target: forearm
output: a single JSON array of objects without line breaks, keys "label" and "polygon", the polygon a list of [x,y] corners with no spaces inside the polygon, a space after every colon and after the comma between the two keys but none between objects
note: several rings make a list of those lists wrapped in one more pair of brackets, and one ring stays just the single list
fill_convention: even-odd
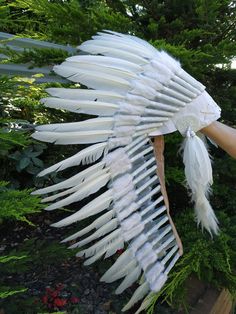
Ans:
[{"label": "forearm", "polygon": [[202,129],[201,130],[202,133],[211,139],[224,150],[231,156],[236,159],[236,129],[232,128],[221,123],[217,121],[216,121],[214,122],[208,126]]}]

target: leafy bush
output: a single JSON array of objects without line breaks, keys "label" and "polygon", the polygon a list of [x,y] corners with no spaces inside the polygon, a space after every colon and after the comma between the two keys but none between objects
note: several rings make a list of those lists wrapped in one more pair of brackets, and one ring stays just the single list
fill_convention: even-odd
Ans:
[{"label": "leafy bush", "polygon": [[32,224],[26,217],[26,215],[38,212],[40,212],[43,207],[40,203],[40,197],[30,195],[30,190],[20,190],[22,191],[7,188],[8,182],[0,181],[0,201],[1,205],[0,214],[0,220],[2,221],[7,219],[24,221],[32,225]]}]

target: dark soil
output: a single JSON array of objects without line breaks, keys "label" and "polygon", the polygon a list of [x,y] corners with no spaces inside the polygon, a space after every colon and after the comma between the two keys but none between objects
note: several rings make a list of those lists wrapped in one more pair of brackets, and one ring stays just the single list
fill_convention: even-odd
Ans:
[{"label": "dark soil", "polygon": [[[99,279],[102,275],[113,263],[118,256],[119,252],[115,256],[104,261],[100,261],[88,267],[83,265],[83,258],[75,258],[76,253],[66,249],[62,244],[58,245],[61,239],[74,232],[66,228],[62,229],[57,229],[50,227],[50,224],[58,220],[61,214],[44,212],[40,214],[33,215],[30,219],[36,226],[30,226],[23,222],[3,224],[0,230],[3,237],[0,245],[1,255],[6,255],[11,254],[22,255],[21,253],[26,251],[28,256],[31,256],[32,260],[23,266],[26,268],[18,270],[16,264],[16,270],[3,274],[4,278],[1,279],[5,286],[9,286],[13,288],[19,286],[27,288],[26,292],[17,294],[9,297],[3,300],[0,306],[0,314],[27,314],[48,313],[62,311],[62,313],[95,314],[118,314],[130,298],[136,287],[135,285],[128,289],[121,295],[117,296],[114,292],[118,284],[105,284],[100,282]],[[66,305],[55,306],[52,299],[48,294],[48,289],[55,291],[59,284],[62,287],[57,297],[63,300],[68,300]],[[72,297],[76,298],[74,305],[69,301]],[[125,313],[130,314],[135,312],[135,308]],[[171,313],[163,308],[160,313]],[[53,247],[50,252],[51,245],[56,245],[57,250]]]}]

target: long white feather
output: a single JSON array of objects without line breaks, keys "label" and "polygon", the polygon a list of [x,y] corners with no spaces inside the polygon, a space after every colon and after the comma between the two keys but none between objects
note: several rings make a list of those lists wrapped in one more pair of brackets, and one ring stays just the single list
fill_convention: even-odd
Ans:
[{"label": "long white feather", "polygon": [[118,272],[112,275],[114,276],[111,276],[105,281],[109,283],[117,280],[122,278],[123,277],[127,276],[128,274],[132,272],[133,269],[137,266],[137,262],[135,258],[132,255],[132,258],[130,262],[124,265],[122,265],[122,268],[117,271]]},{"label": "long white feather", "polygon": [[90,265],[100,258],[103,255],[107,252],[111,251],[115,252],[119,249],[122,249],[124,246],[124,240],[119,238],[112,241],[112,242],[107,245],[102,249],[98,251],[95,255],[91,257],[84,262],[84,265]]},{"label": "long white feather", "polygon": [[61,227],[69,225],[73,223],[91,216],[103,211],[109,207],[113,199],[111,192],[111,191],[108,190],[99,196],[83,207],[78,211],[71,215],[63,219],[58,222],[51,225],[51,226],[56,227]]},{"label": "long white feather", "polygon": [[148,63],[148,60],[132,53],[127,52],[123,50],[117,49],[110,47],[108,50],[107,47],[99,46],[95,44],[86,42],[77,47],[81,50],[93,54],[102,54],[106,56],[118,58],[123,59],[129,61],[138,65],[144,65]]},{"label": "long white feather", "polygon": [[69,188],[73,186],[77,185],[84,181],[86,178],[100,170],[101,170],[105,167],[105,163],[103,162],[99,162],[89,167],[84,170],[73,176],[68,179],[53,185],[49,186],[48,187],[36,190],[31,193],[33,195],[38,195],[45,194],[64,189]]},{"label": "long white feather", "polygon": [[84,149],[72,156],[59,162],[52,166],[41,171],[38,175],[40,177],[55,171],[61,171],[70,167],[75,166],[82,164],[87,164],[92,163],[99,159],[105,152],[107,147],[107,143],[99,143],[88,147]]},{"label": "long white feather", "polygon": [[128,39],[124,38],[117,38],[117,40],[112,42],[112,46],[110,41],[105,38],[100,38],[98,41],[95,37],[95,39],[87,41],[80,46],[79,45],[80,49],[84,49],[80,47],[82,47],[90,45],[96,46],[99,48],[103,48],[104,50],[109,52],[110,48],[115,49],[122,51],[128,52],[130,54],[135,56],[137,55],[141,57],[142,58],[153,58],[153,53],[149,50],[142,47],[140,47],[133,42],[131,45]]},{"label": "long white feather", "polygon": [[[51,202],[56,199],[73,193],[84,188],[87,184],[93,180],[94,181],[98,178],[107,173],[108,168],[107,168],[94,172],[89,176],[87,176],[85,180],[81,183],[78,184],[64,191],[53,195],[45,198],[40,201],[44,203]],[[108,179],[109,181],[109,178]]]},{"label": "long white feather", "polygon": [[120,94],[113,91],[95,90],[88,89],[68,88],[49,88],[45,90],[48,93],[52,96],[61,98],[66,99],[80,101],[95,101],[109,103],[116,104],[124,99],[124,96],[120,95]]},{"label": "long white feather", "polygon": [[119,107],[118,106],[114,104],[97,101],[83,100],[74,100],[61,98],[47,97],[49,98],[45,98],[41,99],[41,101],[44,105],[45,106],[51,108],[62,109],[73,112],[81,114],[81,113],[94,115],[107,116],[113,116],[113,114],[117,111]]},{"label": "long white feather", "polygon": [[104,238],[100,240],[90,247],[78,253],[77,256],[81,256],[85,255],[85,257],[89,257],[97,253],[105,247],[114,241],[121,238],[121,235],[122,233],[120,228],[117,229],[104,237]]},{"label": "long white feather", "polygon": [[81,56],[73,56],[66,59],[66,61],[73,62],[75,62],[79,64],[99,64],[103,66],[104,67],[117,69],[126,70],[132,71],[132,73],[138,73],[142,72],[142,67],[141,67],[136,64],[123,60],[116,58],[101,56],[88,55],[90,56],[83,55],[79,55]]},{"label": "long white feather", "polygon": [[112,129],[112,127],[114,123],[114,118],[109,117],[105,117],[103,118],[94,118],[79,122],[67,123],[62,123],[52,124],[42,125],[35,127],[36,131],[43,131],[62,132],[84,131],[86,130],[104,130],[104,129],[108,130]]},{"label": "long white feather", "polygon": [[94,229],[98,229],[100,227],[104,225],[114,217],[115,213],[115,211],[111,210],[102,215],[93,222],[86,227],[72,235],[68,237],[61,241],[63,243],[74,240],[75,239],[86,234],[92,230]]},{"label": "long white feather", "polygon": [[77,72],[81,74],[83,73],[87,73],[87,71],[89,71],[94,72],[92,71],[98,72],[102,76],[108,74],[108,75],[127,80],[129,80],[137,78],[137,74],[125,68],[121,69],[116,67],[106,67],[98,61],[98,63],[88,61],[80,62],[75,62],[71,60],[69,61],[65,61],[59,66],[65,68],[65,70],[72,71],[71,73],[77,73]]},{"label": "long white feather", "polygon": [[131,250],[130,249],[126,249],[118,258],[114,264],[110,267],[100,279],[100,281],[108,282],[110,281],[106,281],[111,277],[121,269],[119,268],[123,268],[125,264],[126,265],[133,259],[133,255]]},{"label": "long white feather", "polygon": [[127,80],[105,73],[103,73],[101,77],[100,74],[91,70],[82,70],[79,72],[73,67],[72,67],[60,65],[58,66],[54,66],[54,71],[58,74],[64,77],[65,77],[71,81],[84,84],[85,85],[90,88],[96,89],[107,90],[117,91],[123,94],[125,94],[130,88],[130,84]]},{"label": "long white feather", "polygon": [[150,292],[146,297],[141,304],[141,305],[135,313],[135,314],[139,314],[144,311],[149,307],[153,300],[153,298],[155,295],[155,293],[154,292]]},{"label": "long white feather", "polygon": [[119,43],[124,43],[127,45],[133,46],[131,47],[136,49],[134,51],[138,50],[140,54],[144,51],[143,57],[145,53],[147,58],[151,58],[156,55],[157,55],[157,50],[152,46],[145,41],[133,36],[125,35],[121,36],[123,35],[115,32],[108,34],[109,33],[104,33],[98,32],[97,35],[92,36],[92,37],[96,43],[98,40],[110,42],[113,38],[114,41],[114,35],[118,35],[116,36],[115,37],[115,41]]},{"label": "long white feather", "polygon": [[74,144],[80,144],[95,143],[107,141],[109,137],[113,134],[113,131],[109,130],[99,130],[95,131],[89,131],[67,132],[36,132],[31,135],[35,139],[46,142],[63,145]]},{"label": "long white feather", "polygon": [[149,50],[150,51],[152,51],[153,55],[159,55],[159,52],[150,44],[146,41],[138,37],[130,35],[124,34],[109,30],[104,30],[104,32],[98,32],[99,35],[104,37],[107,36],[111,36],[114,38],[113,34],[114,35],[118,36],[116,37],[121,37],[126,39],[124,40],[129,40],[130,44],[137,45],[138,45],[137,48],[143,49],[145,48]]},{"label": "long white feather", "polygon": [[114,218],[108,222],[104,225],[98,229],[98,230],[88,237],[70,246],[70,248],[81,247],[85,245],[98,238],[99,238],[112,231],[118,226],[118,219],[116,218]]},{"label": "long white feather", "polygon": [[140,266],[137,266],[129,273],[118,287],[115,292],[116,294],[120,294],[129,287],[136,281],[137,281],[141,274],[141,270],[142,271]]},{"label": "long white feather", "polygon": [[150,289],[149,286],[150,285],[146,282],[145,282],[137,288],[130,300],[126,305],[127,306],[123,307],[122,312],[125,311],[127,311],[129,309],[136,303],[147,295]]},{"label": "long white feather", "polygon": [[124,248],[124,239],[120,238],[116,241],[115,241],[110,244],[109,245],[106,250],[106,253],[104,258],[107,258],[111,256],[117,252],[117,250],[120,250]]},{"label": "long white feather", "polygon": [[86,184],[78,191],[75,192],[71,195],[45,208],[47,210],[53,210],[58,208],[62,208],[62,207],[78,201],[96,192],[102,187],[107,184],[110,178],[110,174],[108,173],[109,174],[106,173],[97,178],[97,179],[90,181]]}]

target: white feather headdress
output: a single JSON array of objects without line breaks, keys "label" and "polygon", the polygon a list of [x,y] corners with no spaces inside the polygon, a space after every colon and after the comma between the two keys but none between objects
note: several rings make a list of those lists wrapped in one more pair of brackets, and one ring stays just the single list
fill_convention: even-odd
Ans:
[{"label": "white feather headdress", "polygon": [[[89,203],[74,213],[58,222],[53,224],[54,227],[63,227],[95,215],[100,214],[90,225],[63,240],[62,242],[77,241],[70,247],[80,247],[91,244],[76,255],[86,257],[85,265],[89,265],[102,257],[106,258],[112,255],[119,249],[127,247],[114,264],[102,277],[102,281],[111,282],[124,278],[115,293],[121,293],[134,282],[142,278],[142,282],[127,305],[122,310],[126,310],[147,295],[160,290],[167,279],[168,274],[182,253],[182,247],[168,212],[166,198],[163,194],[163,183],[158,174],[155,154],[148,135],[155,131],[160,134],[176,130],[178,126],[175,120],[182,110],[193,103],[199,97],[204,97],[204,86],[188,74],[181,68],[180,63],[163,51],[159,51],[146,42],[136,37],[108,31],[98,34],[77,48],[89,54],[70,57],[60,65],[53,68],[56,73],[74,82],[86,85],[89,89],[49,88],[47,92],[52,96],[41,100],[44,105],[51,108],[65,109],[72,112],[94,115],[95,118],[80,122],[44,125],[37,127],[33,137],[38,140],[62,145],[73,144],[93,144],[74,155],[42,171],[39,176],[82,164],[92,164],[83,171],[60,183],[35,191],[34,194],[47,195],[43,202],[54,202],[45,209],[52,210],[63,207],[89,196],[93,198]],[[212,179],[209,157],[200,139],[188,129],[184,153],[185,170],[188,184],[191,189],[196,208],[198,221],[209,231],[217,232],[217,221],[206,197]],[[93,195],[106,185],[107,189],[94,199]],[[140,309],[144,309],[149,303],[145,300]]]}]

